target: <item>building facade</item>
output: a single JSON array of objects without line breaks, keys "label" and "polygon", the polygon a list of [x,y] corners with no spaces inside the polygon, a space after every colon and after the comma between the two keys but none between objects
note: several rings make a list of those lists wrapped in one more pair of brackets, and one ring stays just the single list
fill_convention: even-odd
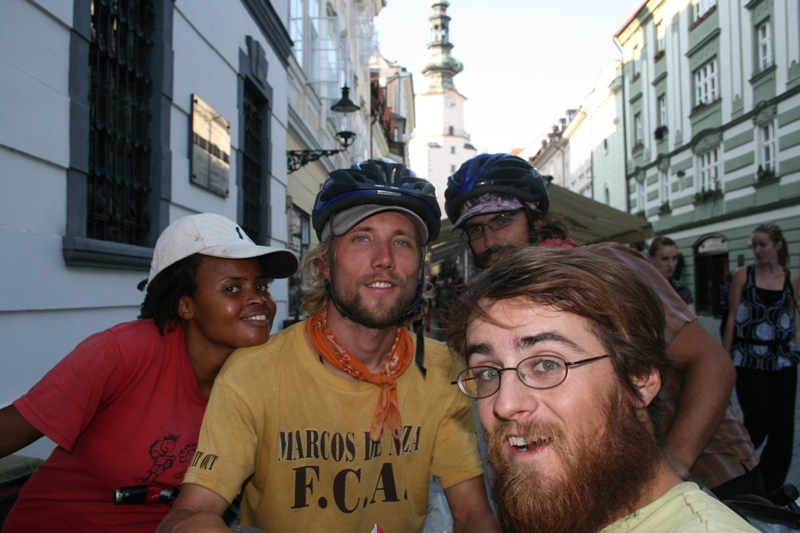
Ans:
[{"label": "building facade", "polygon": [[528,160],[543,173],[553,177],[553,183],[621,211],[628,211],[627,189],[622,178],[625,174],[624,147],[622,77],[621,62],[613,61],[606,65],[600,73],[591,92],[585,97],[577,109],[567,110],[564,117],[546,133],[540,141],[537,152],[531,153],[536,144],[520,152],[520,156]]},{"label": "building facade", "polygon": [[[169,223],[190,213],[215,212],[238,222],[257,243],[303,251],[314,241],[308,220],[314,197],[328,170],[370,156],[370,58],[375,48],[370,25],[384,1],[246,0],[219,2],[208,0],[72,0],[7,0],[0,7],[0,162],[5,173],[0,183],[0,241],[5,252],[0,257],[0,334],[4,340],[0,377],[0,406],[6,406],[25,392],[85,337],[120,322],[135,320],[144,296],[136,287],[147,275],[156,238]],[[360,108],[347,127],[357,135],[349,150],[304,166],[304,173],[288,173],[287,149],[337,148],[336,134],[343,129],[330,109],[346,84]],[[269,289],[278,306],[273,328],[279,330],[292,315],[295,298],[293,280],[274,280]],[[20,453],[44,457],[54,445],[43,440]],[[298,3],[303,10],[300,39],[297,32]]]},{"label": "building facade", "polygon": [[[289,218],[289,247],[301,257],[318,241],[311,225],[311,215],[316,195],[329,172],[337,168],[344,168],[375,155],[372,145],[381,142],[375,138],[372,120],[371,74],[370,61],[377,51],[373,21],[384,5],[383,0],[339,0],[324,2],[320,0],[290,0],[288,4],[289,32],[292,42],[288,62],[287,100],[288,104],[286,150],[311,154],[311,161],[296,169],[289,169],[285,210]],[[289,280],[289,313],[291,321],[302,317],[299,273]],[[341,114],[330,109],[343,97],[343,87],[358,109],[351,113]],[[352,144],[344,149],[336,134],[343,131],[353,133]],[[318,156],[325,151],[337,152],[329,155]]]},{"label": "building facade", "polygon": [[658,234],[671,236],[678,243],[684,261],[680,277],[693,288],[698,313],[717,313],[719,308],[718,289],[725,273],[753,261],[747,242],[754,227],[761,222],[772,221],[782,226],[792,256],[790,268],[797,268],[800,238],[800,8],[794,0],[691,0],[647,0],[614,36],[623,51],[623,68],[626,142],[625,154],[630,210],[648,216]]}]

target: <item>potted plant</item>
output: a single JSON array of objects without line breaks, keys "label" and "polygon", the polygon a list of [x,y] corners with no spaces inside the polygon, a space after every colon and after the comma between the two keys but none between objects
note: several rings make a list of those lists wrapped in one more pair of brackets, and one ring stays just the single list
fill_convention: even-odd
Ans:
[{"label": "potted plant", "polygon": [[663,202],[660,206],[658,210],[659,214],[666,214],[670,212],[671,212],[671,207],[669,202],[668,200]]},{"label": "potted plant", "polygon": [[758,184],[759,183],[765,182],[776,178],[775,173],[771,168],[764,169],[762,165],[759,165],[756,174]]},{"label": "potted plant", "polygon": [[704,185],[700,191],[695,193],[694,196],[695,201],[703,201],[707,200],[712,197],[721,196],[723,193],[719,180],[715,179],[713,183],[713,188],[706,189]]},{"label": "potted plant", "polygon": [[654,136],[655,140],[660,141],[666,138],[667,133],[669,128],[665,125],[659,125],[654,131]]}]

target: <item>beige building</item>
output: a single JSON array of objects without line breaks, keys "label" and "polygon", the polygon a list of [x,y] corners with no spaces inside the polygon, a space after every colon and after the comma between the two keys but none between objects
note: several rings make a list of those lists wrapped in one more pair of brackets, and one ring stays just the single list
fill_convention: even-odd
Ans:
[{"label": "beige building", "polygon": [[606,65],[597,78],[594,88],[584,99],[578,109],[568,110],[565,115],[544,137],[537,152],[530,154],[531,147],[520,153],[545,174],[553,176],[553,183],[589,198],[623,211],[627,211],[627,193],[624,180],[624,134],[622,116],[623,107],[621,67],[619,61],[613,61]]},{"label": "beige building", "polygon": [[[288,247],[302,256],[318,241],[310,222],[316,194],[330,172],[373,157],[390,157],[401,162],[406,158],[404,142],[408,139],[403,124],[408,121],[413,126],[412,86],[410,78],[399,65],[390,64],[378,56],[373,21],[386,3],[382,0],[337,0],[324,3],[319,0],[289,0],[289,34],[293,43],[288,61],[288,120],[286,128],[286,149],[289,160],[285,202],[274,202],[272,210],[285,211],[288,221]],[[300,316],[299,273],[289,280],[288,307],[289,322]],[[340,112],[333,108],[343,102],[350,104],[349,112]],[[387,96],[395,99],[390,106]]]}]

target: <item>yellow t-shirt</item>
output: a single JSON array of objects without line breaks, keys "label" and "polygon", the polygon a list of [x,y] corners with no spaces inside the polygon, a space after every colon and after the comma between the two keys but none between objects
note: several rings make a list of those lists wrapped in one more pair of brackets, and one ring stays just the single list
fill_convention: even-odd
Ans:
[{"label": "yellow t-shirt", "polygon": [[386,425],[379,443],[370,442],[369,433],[380,391],[374,384],[346,379],[325,368],[308,343],[304,321],[277,334],[266,345],[236,350],[220,372],[209,400],[196,454],[183,482],[200,484],[230,501],[242,490],[241,523],[255,526],[271,533],[326,530],[369,533],[376,523],[388,532],[420,530],[425,519],[430,472],[438,477],[444,489],[482,474],[470,401],[452,383],[462,366],[443,344],[425,339],[426,378],[413,362],[397,381],[399,405],[403,424],[402,438],[395,441]]},{"label": "yellow t-shirt", "polygon": [[650,504],[602,529],[600,533],[636,532],[646,533],[745,532],[759,532],[723,503],[699,489],[697,484],[690,482],[682,482],[673,487],[658,499]]}]

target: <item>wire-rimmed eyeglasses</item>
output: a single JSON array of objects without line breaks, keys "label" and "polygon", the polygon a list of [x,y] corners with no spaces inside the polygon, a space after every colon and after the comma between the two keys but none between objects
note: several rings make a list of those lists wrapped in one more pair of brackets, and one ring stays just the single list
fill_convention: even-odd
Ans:
[{"label": "wire-rimmed eyeglasses", "polygon": [[469,397],[475,399],[481,399],[492,395],[500,390],[502,372],[515,371],[523,384],[534,389],[548,389],[556,387],[565,381],[570,367],[599,360],[611,356],[607,354],[577,361],[569,362],[558,356],[552,355],[539,355],[527,358],[521,361],[517,367],[505,368],[499,368],[487,366],[476,366],[465,369],[452,384],[457,384],[462,392]]},{"label": "wire-rimmed eyeglasses", "polygon": [[465,227],[461,235],[461,237],[464,241],[469,242],[480,239],[484,234],[487,226],[494,232],[499,231],[509,226],[514,221],[514,216],[522,210],[518,208],[518,210],[500,213],[483,224],[473,224]]}]

